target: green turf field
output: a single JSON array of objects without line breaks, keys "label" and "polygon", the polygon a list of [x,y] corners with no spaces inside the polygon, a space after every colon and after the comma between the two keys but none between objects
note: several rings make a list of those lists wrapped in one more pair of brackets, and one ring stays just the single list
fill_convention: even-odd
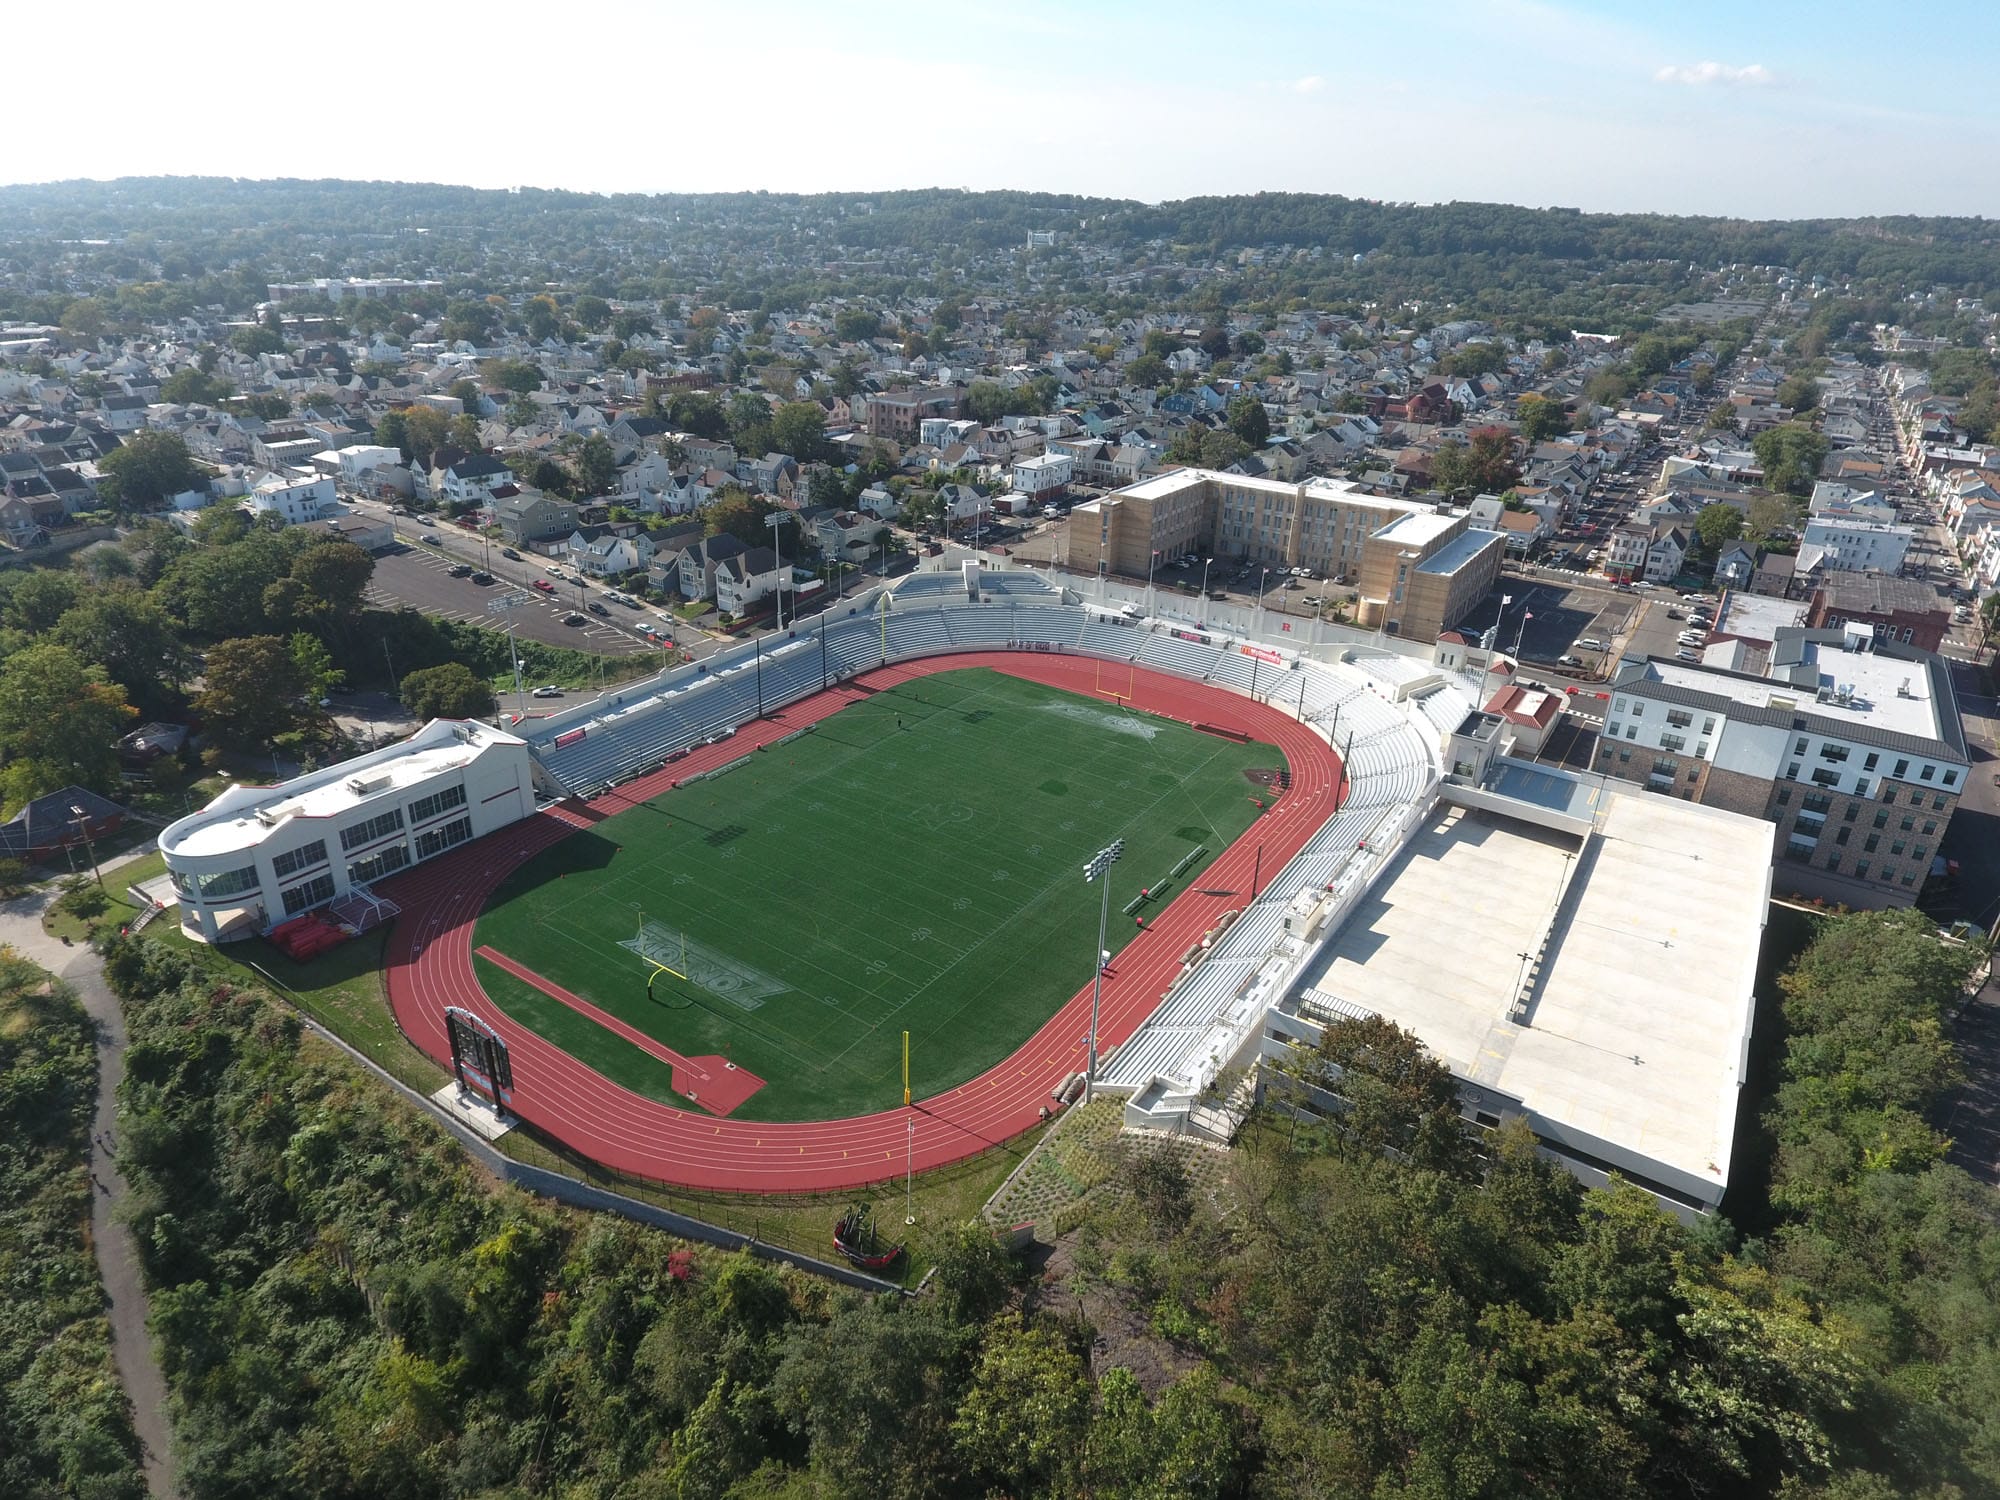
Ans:
[{"label": "green turf field", "polygon": [[[900,1104],[901,1031],[912,1032],[913,1083],[919,1098],[968,1080],[1006,1056],[1089,978],[1100,904],[1080,871],[1095,850],[1122,836],[1127,851],[1113,873],[1110,947],[1122,948],[1135,926],[1119,909],[1199,845],[1208,852],[1170,887],[1178,893],[1257,816],[1252,797],[1270,795],[1244,774],[1282,765],[1274,746],[1232,743],[1174,723],[981,668],[926,677],[847,708],[802,737],[568,837],[512,874],[478,922],[474,946],[489,946],[689,1055],[724,1054],[767,1082],[737,1113],[738,1119],[829,1119]],[[505,1009],[618,1083],[671,1103],[668,1067],[480,958],[479,979]],[[660,975],[649,1001],[642,946],[696,982]]]}]

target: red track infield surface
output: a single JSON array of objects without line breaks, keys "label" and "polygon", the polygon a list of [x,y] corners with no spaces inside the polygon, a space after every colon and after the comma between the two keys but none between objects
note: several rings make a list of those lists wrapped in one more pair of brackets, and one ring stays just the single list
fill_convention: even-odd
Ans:
[{"label": "red track infield surface", "polygon": [[[471,941],[476,920],[495,886],[520,863],[575,830],[667,793],[674,782],[732,760],[857,701],[853,687],[841,686],[814,696],[587,804],[572,799],[383,884],[402,908],[387,949],[388,994],[399,1024],[417,1046],[448,1067],[443,1010],[457,1004],[500,1023],[514,1063],[513,1109],[522,1119],[607,1167],[681,1187],[793,1193],[845,1189],[892,1178],[904,1171],[908,1122],[914,1121],[914,1165],[927,1169],[962,1160],[1033,1127],[1057,1087],[1082,1067],[1089,1022],[1089,985],[1080,990],[1013,1055],[980,1077],[904,1109],[833,1121],[764,1123],[723,1119],[658,1103],[622,1089],[506,1015],[483,993],[473,969]],[[1258,856],[1268,878],[1334,813],[1343,768],[1329,744],[1281,710],[1141,667],[1128,680],[1131,706],[1187,722],[1233,729],[1281,747],[1293,776],[1292,790],[1202,873],[1204,890],[1183,889],[1120,954],[1104,983],[1099,1030],[1106,1052],[1134,1034],[1179,973],[1181,957],[1225,910],[1245,904]],[[1088,656],[997,651],[935,657],[864,673],[857,682],[878,689],[942,672],[981,666],[1089,697],[1098,689],[1098,659]]]}]

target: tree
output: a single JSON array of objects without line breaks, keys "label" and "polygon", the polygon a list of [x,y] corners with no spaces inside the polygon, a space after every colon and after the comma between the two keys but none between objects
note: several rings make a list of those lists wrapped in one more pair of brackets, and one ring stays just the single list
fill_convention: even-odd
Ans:
[{"label": "tree", "polygon": [[450,417],[447,429],[446,442],[449,446],[471,453],[481,453],[484,448],[479,420],[474,416],[463,412]]},{"label": "tree", "polygon": [[571,312],[576,322],[586,331],[595,333],[604,329],[610,321],[611,311],[609,304],[604,298],[586,293],[577,295],[572,304]]},{"label": "tree", "polygon": [[736,537],[749,546],[768,546],[771,538],[764,519],[779,507],[771,500],[738,485],[727,485],[718,490],[701,512],[705,535],[711,536],[727,533]]},{"label": "tree", "polygon": [[1384,1018],[1372,1016],[1361,1019],[1341,1017],[1329,1022],[1316,1049],[1300,1064],[1309,1078],[1338,1095],[1344,1104],[1333,1123],[1338,1138],[1351,1150],[1373,1154],[1392,1149],[1417,1166],[1429,1169],[1468,1170],[1472,1157],[1459,1122],[1457,1085],[1449,1068],[1432,1057],[1416,1037]]},{"label": "tree", "polygon": [[1760,431],[1752,440],[1752,446],[1764,471],[1764,480],[1767,488],[1797,495],[1808,493],[1829,450],[1827,439],[1811,427],[1797,423],[1786,423]]},{"label": "tree", "polygon": [[601,433],[592,433],[578,448],[573,459],[577,482],[577,491],[580,496],[597,496],[609,490],[617,477],[616,454],[607,437]]},{"label": "tree", "polygon": [[325,645],[315,636],[306,632],[298,632],[289,637],[288,648],[300,685],[301,693],[307,704],[318,705],[343,684],[346,676],[344,671],[334,666],[332,658]]},{"label": "tree", "polygon": [[1568,429],[1568,419],[1566,410],[1561,402],[1535,393],[1523,394],[1517,403],[1516,414],[1520,435],[1526,443],[1533,445],[1561,434]]},{"label": "tree", "polygon": [[51,630],[59,619],[76,605],[83,593],[82,580],[74,573],[44,567],[6,574],[4,584],[5,606],[4,617],[7,624],[30,635],[41,635]]},{"label": "tree", "polygon": [[1800,507],[1778,496],[1758,495],[1750,498],[1745,513],[1743,538],[1759,549],[1770,548],[1784,540],[1797,529]]},{"label": "tree", "polygon": [[367,550],[342,540],[312,543],[292,561],[289,576],[298,581],[306,591],[312,613],[343,619],[358,614],[375,566],[375,559]]},{"label": "tree", "polygon": [[1514,459],[1513,434],[1503,427],[1493,425],[1475,429],[1470,434],[1467,450],[1468,482],[1484,493],[1498,493],[1513,487],[1520,479],[1520,470]]},{"label": "tree", "polygon": [[446,342],[466,342],[476,345],[488,342],[499,326],[500,309],[490,301],[460,298],[449,303],[440,327],[440,336]]},{"label": "tree", "polygon": [[407,423],[404,409],[394,409],[387,412],[378,420],[373,434],[376,445],[387,447],[394,447],[401,450],[406,461],[411,456],[407,443]]},{"label": "tree", "polygon": [[282,333],[262,323],[236,330],[230,337],[230,344],[241,354],[251,357],[280,352],[286,347]]},{"label": "tree", "polygon": [[1126,365],[1123,374],[1125,382],[1134,386],[1156,388],[1167,383],[1171,378],[1171,373],[1163,357],[1152,353],[1145,353],[1135,358]]},{"label": "tree", "polygon": [[1018,1314],[1009,1313],[991,1323],[971,1384],[951,1425],[955,1443],[973,1470],[989,1477],[1005,1494],[1071,1494],[1092,1415],[1088,1373],[1082,1361],[1050,1332],[1025,1326]]},{"label": "tree", "polygon": [[131,700],[164,708],[167,683],[177,688],[181,678],[182,649],[179,637],[164,608],[149,594],[128,585],[94,589],[61,616],[52,633],[52,639],[100,666]]},{"label": "tree", "polygon": [[482,378],[489,385],[521,395],[527,395],[539,390],[545,382],[541,370],[534,364],[528,361],[512,358],[487,360],[481,367]]},{"label": "tree", "polygon": [[842,309],[834,318],[834,333],[841,342],[863,342],[874,339],[881,333],[882,323],[879,314],[859,307]]},{"label": "tree", "polygon": [[723,438],[729,431],[729,420],[719,400],[708,392],[678,391],[671,396],[666,404],[665,417],[676,428],[697,437],[712,439]]},{"label": "tree", "polygon": [[196,702],[209,733],[226,743],[244,749],[264,749],[296,724],[303,680],[286,640],[269,634],[226,639],[208,651],[203,665],[204,687]]},{"label": "tree", "polygon": [[149,430],[136,433],[100,461],[100,469],[115,479],[115,503],[126,511],[157,508],[171,496],[204,486],[204,471],[194,462],[182,438],[176,433]]},{"label": "tree", "polygon": [[475,675],[462,663],[448,662],[438,666],[417,670],[406,675],[400,686],[400,699],[413,714],[424,720],[477,718],[492,713],[498,703],[489,683]]},{"label": "tree", "polygon": [[1778,386],[1775,395],[1778,404],[1800,414],[1806,412],[1818,405],[1819,395],[1817,379],[1809,372],[1802,370],[1790,376]]},{"label": "tree", "polygon": [[802,465],[817,462],[825,456],[824,410],[813,402],[795,402],[779,406],[771,420],[771,432],[774,451],[790,455]]},{"label": "tree", "polygon": [[404,409],[404,441],[402,446],[405,458],[422,467],[428,467],[435,450],[446,443],[450,424],[449,418],[441,410],[426,406],[414,406]]},{"label": "tree", "polygon": [[228,381],[211,376],[197,367],[187,366],[177,371],[162,383],[160,393],[161,401],[179,404],[216,405],[228,397],[232,389]]},{"label": "tree", "polygon": [[1198,347],[1212,359],[1222,359],[1229,355],[1231,346],[1230,339],[1226,326],[1218,322],[1206,325],[1201,334]]},{"label": "tree", "polygon": [[561,314],[552,297],[542,294],[528,299],[522,310],[523,326],[531,342],[538,343],[557,338],[562,330]]},{"label": "tree", "polygon": [[9,810],[30,799],[73,782],[101,791],[116,784],[116,742],[136,715],[120,688],[110,682],[103,668],[92,664],[68,646],[45,641],[17,651],[0,666],[0,757],[7,765],[6,791]]},{"label": "tree", "polygon": [[1713,553],[1719,553],[1723,547],[1742,536],[1744,529],[1744,515],[1737,507],[1724,503],[1715,503],[1704,506],[1696,515],[1695,528],[1704,548]]},{"label": "tree", "polygon": [[1269,437],[1270,427],[1268,414],[1261,401],[1245,394],[1231,401],[1227,410],[1227,426],[1252,451],[1262,447]]}]

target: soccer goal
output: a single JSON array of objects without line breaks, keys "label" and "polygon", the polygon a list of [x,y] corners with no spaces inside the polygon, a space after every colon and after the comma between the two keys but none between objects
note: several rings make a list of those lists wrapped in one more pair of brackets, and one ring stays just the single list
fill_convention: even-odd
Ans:
[{"label": "soccer goal", "polygon": [[[787,987],[775,977],[689,937],[684,930],[642,918],[635,938],[620,941],[620,946],[636,954],[647,965],[649,999],[655,997],[655,986],[662,973],[747,1011],[760,1008],[764,1001],[784,992]],[[690,997],[676,992],[674,1002],[685,1003]]]}]

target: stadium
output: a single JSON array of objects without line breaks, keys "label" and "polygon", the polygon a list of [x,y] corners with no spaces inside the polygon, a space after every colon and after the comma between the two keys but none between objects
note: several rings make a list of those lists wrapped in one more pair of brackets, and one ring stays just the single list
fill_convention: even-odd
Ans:
[{"label": "stadium", "polygon": [[[1414,1024],[1466,1080],[1468,1122],[1517,1113],[1580,1176],[1623,1170],[1685,1213],[1720,1199],[1749,1018],[1746,971],[1712,956],[1756,952],[1757,904],[1656,903],[1661,921],[1700,917],[1711,947],[1653,967],[1716,1018],[1670,1071],[1584,1099],[1599,1065],[1552,1034],[1505,1079],[1490,1064],[1534,1027],[1538,989],[1589,965],[1577,1006],[1600,1010],[1606,954],[1585,954],[1588,870],[1613,867],[1619,793],[1510,756],[1480,703],[1485,673],[1354,632],[1337,646],[1272,647],[1064,588],[1025,569],[918,573],[834,606],[773,644],[758,641],[512,728],[431,725],[405,745],[321,774],[359,796],[387,784],[412,813],[463,804],[453,779],[534,790],[531,812],[448,847],[411,824],[408,860],[359,844],[336,900],[391,914],[385,989],[399,1027],[442,1065],[469,1039],[447,1013],[502,1039],[512,1064],[507,1108],[546,1137],[615,1171],[683,1188],[783,1194],[854,1189],[979,1156],[1076,1102],[1097,1040],[1094,1086],[1122,1096],[1125,1125],[1229,1139],[1261,1060],[1356,1006]],[[1447,883],[1396,918],[1400,892],[1482,850],[1506,901],[1463,954],[1436,939],[1458,893]],[[162,848],[214,851],[219,815],[288,848],[284,809],[323,809],[330,792],[296,785],[266,791],[266,806],[215,806],[167,830]],[[1710,826],[1679,828],[1680,804],[1652,797],[1648,837],[1718,839]],[[1742,895],[1769,873],[1766,825],[1734,819],[1764,834],[1740,849]],[[1714,1099],[1707,1126],[1660,1146],[1691,1093]],[[404,840],[370,801],[338,833]],[[1433,980],[1461,965],[1458,1010],[1428,1009]],[[1657,1010],[1609,1019],[1645,1028]]]},{"label": "stadium", "polygon": [[[1101,891],[1083,881],[1083,862],[1117,839],[1099,1023],[1102,1085],[1128,1093],[1163,1079],[1150,1102],[1184,1112],[1253,1032],[1286,897],[1358,875],[1363,843],[1437,781],[1437,725],[1468,706],[1433,673],[1426,699],[1397,704],[1397,683],[1354,669],[1304,671],[1298,656],[1090,606],[1025,572],[923,574],[825,613],[777,645],[754,645],[521,726],[545,800],[536,815],[380,884],[403,911],[390,937],[388,991],[400,1025],[422,1049],[447,1059],[446,1006],[480,1007],[509,1040],[518,1116],[608,1167],[684,1186],[797,1192],[859,1185],[978,1154],[1055,1112],[1084,1069]],[[903,1031],[909,1031],[913,1110],[902,1109]]]}]

